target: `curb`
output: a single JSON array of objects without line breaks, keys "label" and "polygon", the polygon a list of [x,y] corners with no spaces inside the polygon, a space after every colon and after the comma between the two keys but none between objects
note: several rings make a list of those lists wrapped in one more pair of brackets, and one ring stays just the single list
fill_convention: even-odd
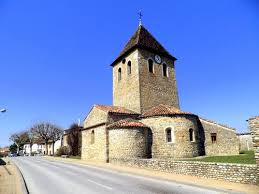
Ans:
[{"label": "curb", "polygon": [[18,167],[15,163],[16,162],[11,161],[12,163],[16,168],[18,172],[19,177],[22,189],[22,193],[25,194],[29,194],[29,192],[26,182],[22,173]]}]

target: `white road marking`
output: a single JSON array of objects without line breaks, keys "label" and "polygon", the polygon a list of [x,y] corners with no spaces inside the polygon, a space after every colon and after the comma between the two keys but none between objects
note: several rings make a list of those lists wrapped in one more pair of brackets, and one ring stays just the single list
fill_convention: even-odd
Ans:
[{"label": "white road marking", "polygon": [[105,188],[109,190],[113,190],[114,189],[110,187],[99,183],[89,179],[86,180],[88,181],[95,184]]}]

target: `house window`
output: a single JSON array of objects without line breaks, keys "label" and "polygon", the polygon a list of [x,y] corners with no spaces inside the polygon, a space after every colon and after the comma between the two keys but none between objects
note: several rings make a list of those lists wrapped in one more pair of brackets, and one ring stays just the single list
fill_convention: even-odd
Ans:
[{"label": "house window", "polygon": [[119,68],[118,71],[118,81],[120,81],[122,77],[121,76],[121,68]]},{"label": "house window", "polygon": [[94,129],[91,133],[91,144],[94,144],[95,142],[95,134]]},{"label": "house window", "polygon": [[165,130],[166,138],[166,142],[169,143],[174,143],[175,141],[174,131],[170,128],[168,128]]},{"label": "house window", "polygon": [[128,61],[127,68],[127,72],[129,76],[131,73],[131,61]]},{"label": "house window", "polygon": [[148,61],[148,68],[150,73],[154,73],[154,68],[153,61],[154,60],[150,59]]},{"label": "house window", "polygon": [[189,130],[189,137],[191,142],[192,142],[196,141],[194,139],[194,131],[191,127]]},{"label": "house window", "polygon": [[171,128],[167,128],[166,131],[166,140],[168,143],[172,142],[172,132]]},{"label": "house window", "polygon": [[124,65],[126,61],[126,59],[123,59],[122,62]]},{"label": "house window", "polygon": [[168,77],[167,66],[164,62],[163,66],[163,70],[162,68],[163,74],[164,77]]},{"label": "house window", "polygon": [[216,143],[217,139],[217,134],[215,133],[211,133],[211,138],[212,144]]}]

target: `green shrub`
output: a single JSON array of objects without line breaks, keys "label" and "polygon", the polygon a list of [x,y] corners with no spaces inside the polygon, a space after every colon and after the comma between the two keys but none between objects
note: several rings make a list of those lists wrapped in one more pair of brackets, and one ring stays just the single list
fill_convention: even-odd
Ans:
[{"label": "green shrub", "polygon": [[71,152],[69,147],[67,146],[63,146],[59,148],[56,153],[56,156],[66,155],[70,155],[70,151]]}]

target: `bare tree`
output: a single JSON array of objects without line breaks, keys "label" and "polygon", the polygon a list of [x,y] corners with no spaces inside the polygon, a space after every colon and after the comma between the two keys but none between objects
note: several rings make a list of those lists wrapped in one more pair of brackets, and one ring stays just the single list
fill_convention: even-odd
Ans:
[{"label": "bare tree", "polygon": [[83,127],[76,125],[78,124],[72,124],[68,130],[67,142],[71,150],[72,154],[72,155],[77,156],[75,155],[79,155],[80,149],[80,142],[81,128]]},{"label": "bare tree", "polygon": [[26,131],[27,135],[27,139],[29,140],[27,140],[30,146],[30,156],[32,153],[32,147],[34,142],[36,138],[35,139],[35,134],[33,133],[33,129],[30,129]]},{"label": "bare tree", "polygon": [[28,141],[28,137],[27,133],[23,131],[24,132],[16,133],[12,134],[9,139],[14,143],[17,145],[17,154],[19,153],[20,147],[27,143]]},{"label": "bare tree", "polygon": [[35,124],[32,128],[32,132],[35,136],[36,137],[40,138],[40,139],[44,140],[45,144],[46,153],[44,154],[48,154],[48,143],[51,137],[51,131],[53,127],[53,125],[49,123],[42,122],[42,123]]},{"label": "bare tree", "polygon": [[50,141],[51,139],[53,145],[52,152],[54,155],[54,146],[55,142],[61,138],[63,132],[62,129],[55,125],[48,122],[41,122],[43,123],[35,124],[32,128],[32,132],[35,136],[36,137],[40,138],[45,141],[46,154],[48,154],[48,144]]},{"label": "bare tree", "polygon": [[52,153],[54,156],[54,146],[56,141],[60,140],[63,134],[63,130],[57,126],[53,125],[53,129],[52,127],[50,134],[50,138],[52,141]]}]

